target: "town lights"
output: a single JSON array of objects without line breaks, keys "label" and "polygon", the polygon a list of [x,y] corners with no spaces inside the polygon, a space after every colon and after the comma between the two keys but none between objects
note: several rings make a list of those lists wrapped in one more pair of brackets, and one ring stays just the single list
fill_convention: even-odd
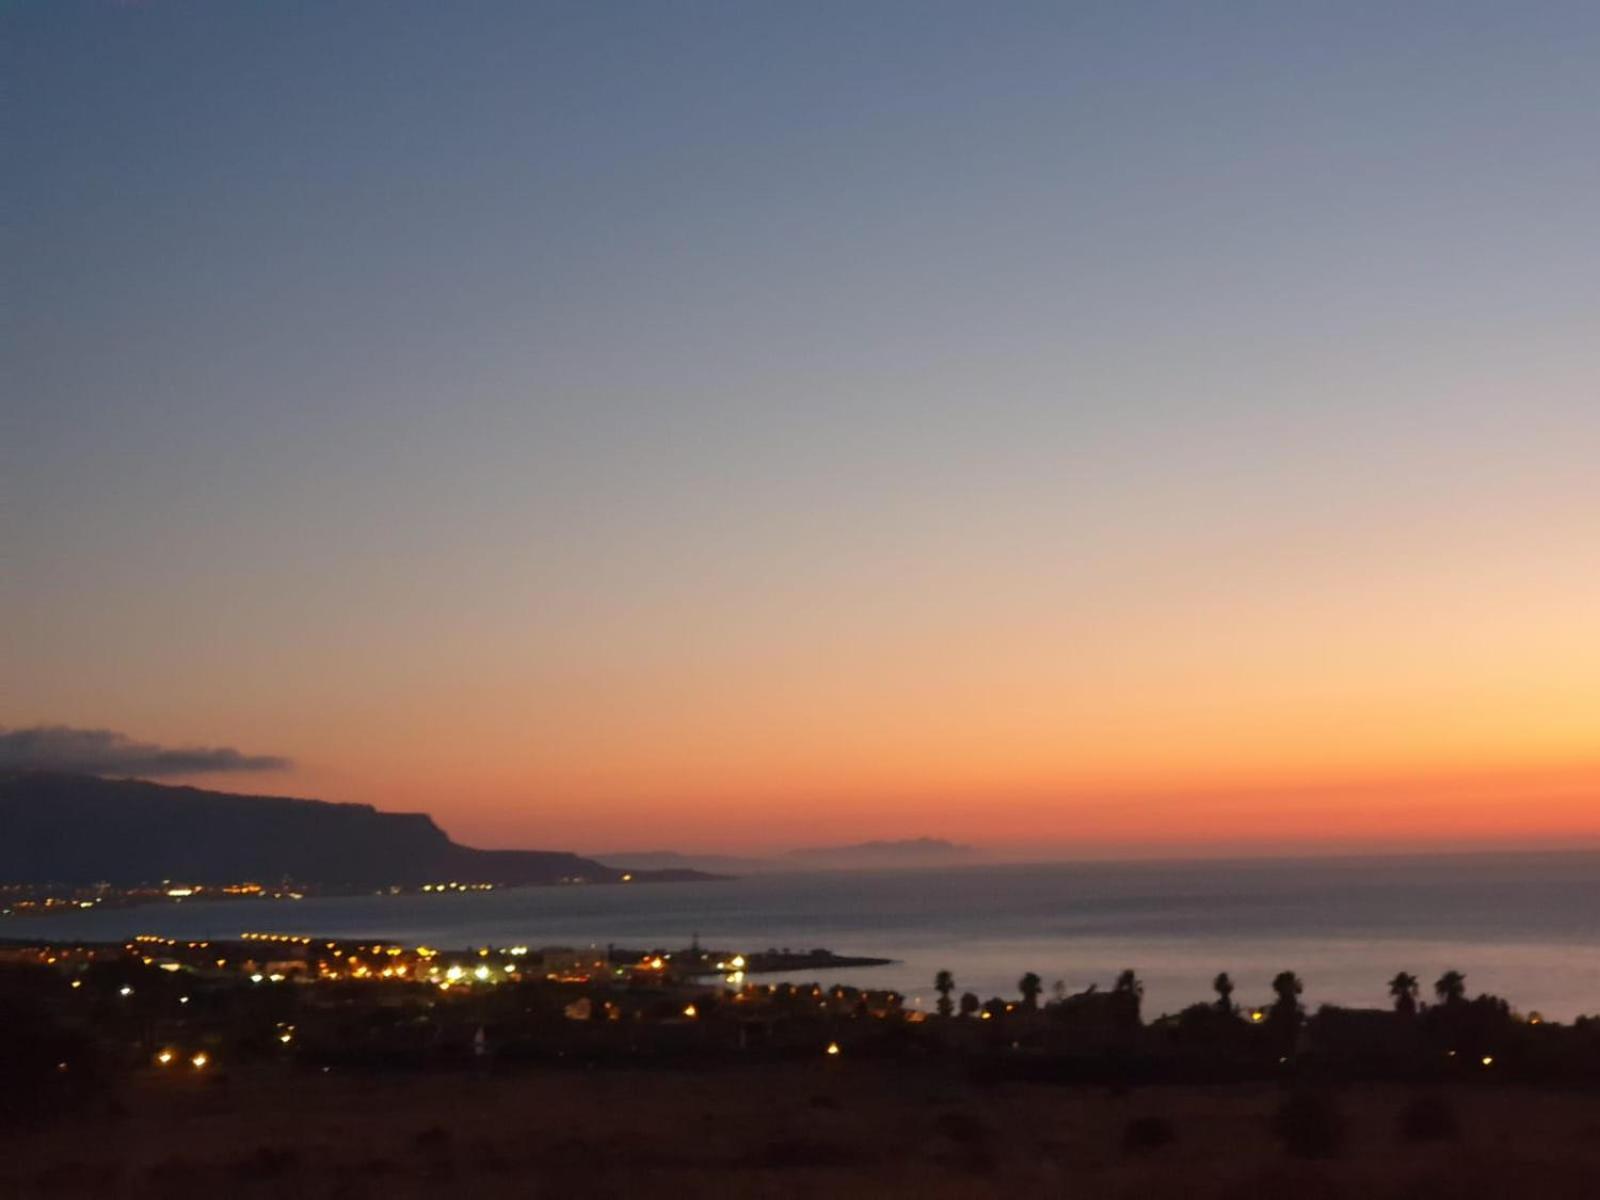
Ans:
[{"label": "town lights", "polygon": [[200,1052],[193,1055],[190,1060],[192,1067],[197,1070],[202,1070],[207,1066],[210,1060],[208,1055],[204,1052]]},{"label": "town lights", "polygon": [[837,1042],[830,1042],[826,1048],[826,1054],[830,1057],[836,1057],[840,1055],[841,1050]]},{"label": "town lights", "polygon": [[164,1049],[155,1056],[157,1064],[164,1067],[170,1064],[173,1060],[175,1056],[171,1050]]}]

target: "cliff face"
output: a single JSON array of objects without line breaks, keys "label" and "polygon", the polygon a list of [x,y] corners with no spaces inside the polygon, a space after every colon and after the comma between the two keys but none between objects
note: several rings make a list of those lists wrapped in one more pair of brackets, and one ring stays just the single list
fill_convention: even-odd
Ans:
[{"label": "cliff face", "polygon": [[619,871],[569,853],[544,851],[482,851],[454,844],[427,814],[384,813],[366,805],[223,793],[140,781],[45,773],[19,773],[0,777],[0,882],[87,884],[102,881],[124,885],[170,880],[218,884],[243,880],[274,881],[287,877],[308,884],[365,888],[449,880],[519,884],[552,883],[569,877],[604,883],[620,879]]}]

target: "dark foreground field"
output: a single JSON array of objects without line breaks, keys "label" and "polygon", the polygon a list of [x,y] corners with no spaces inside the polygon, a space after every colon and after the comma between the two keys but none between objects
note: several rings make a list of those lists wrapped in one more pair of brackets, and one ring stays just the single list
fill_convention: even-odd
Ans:
[{"label": "dark foreground field", "polygon": [[979,1084],[935,1068],[832,1061],[716,1070],[557,1070],[486,1079],[458,1074],[374,1078],[273,1069],[224,1079],[154,1076],[131,1082],[107,1111],[8,1132],[0,1146],[0,1196],[417,1198],[445,1193],[481,1197],[736,1196],[767,1197],[912,1196],[1311,1197],[1591,1197],[1600,1193],[1600,1101],[1579,1093],[1464,1086],[1419,1093],[1399,1086],[1355,1086],[1311,1097],[1285,1127],[1281,1111],[1288,1093],[1270,1085],[1141,1088],[1125,1092],[1022,1084]]}]

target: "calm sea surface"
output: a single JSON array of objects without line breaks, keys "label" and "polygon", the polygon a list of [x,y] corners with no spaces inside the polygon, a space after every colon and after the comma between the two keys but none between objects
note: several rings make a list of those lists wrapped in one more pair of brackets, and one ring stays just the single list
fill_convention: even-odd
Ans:
[{"label": "calm sea surface", "polygon": [[1386,979],[1403,968],[1429,982],[1449,967],[1466,971],[1470,990],[1503,993],[1520,1009],[1562,1019],[1600,1011],[1600,853],[1457,857],[1171,863],[1010,865],[932,871],[848,872],[753,877],[725,882],[642,886],[534,888],[451,896],[424,895],[174,904],[34,920],[0,920],[0,936],[118,938],[139,932],[185,937],[228,937],[249,930],[387,938],[450,947],[487,944],[681,946],[696,932],[707,947],[730,950],[819,947],[898,960],[890,967],[841,971],[819,981],[895,987],[931,1006],[931,980],[937,969],[953,970],[960,990],[1011,996],[1025,970],[1077,990],[1132,966],[1146,982],[1146,1013],[1168,1012],[1210,995],[1209,982],[1218,970],[1231,973],[1244,1003],[1267,1000],[1273,974],[1292,968],[1307,981],[1307,1004],[1383,1005]]}]

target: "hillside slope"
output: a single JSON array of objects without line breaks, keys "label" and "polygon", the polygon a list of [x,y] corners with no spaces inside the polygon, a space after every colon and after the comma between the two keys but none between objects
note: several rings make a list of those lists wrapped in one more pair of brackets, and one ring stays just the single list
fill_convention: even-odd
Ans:
[{"label": "hillside slope", "polygon": [[[455,880],[513,885],[564,881],[619,882],[623,871],[568,852],[479,850],[455,844],[426,813],[384,813],[368,805],[225,793],[132,780],[114,780],[85,775],[26,772],[0,776],[0,882],[127,885],[164,880],[207,883],[289,879],[322,886],[366,888]],[[635,876],[642,881],[695,878],[694,872],[654,872]]]}]

